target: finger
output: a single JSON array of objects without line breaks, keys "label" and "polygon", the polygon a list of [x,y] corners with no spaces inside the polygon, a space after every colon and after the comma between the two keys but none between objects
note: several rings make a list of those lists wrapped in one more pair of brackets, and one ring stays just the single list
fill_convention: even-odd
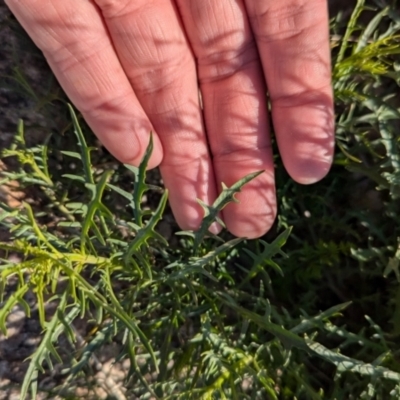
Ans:
[{"label": "finger", "polygon": [[[102,142],[114,156],[123,162],[138,165],[149,142],[149,133],[153,128],[136,97],[128,80],[121,66],[99,12],[93,3],[89,1],[76,2],[72,0],[57,1],[45,0],[27,1],[17,0],[6,0],[7,4],[44,54],[60,83],[71,100],[81,112],[87,122]],[[154,150],[148,167],[153,167],[159,164],[162,158],[162,146],[156,134],[154,140]]]},{"label": "finger", "polygon": [[257,42],[266,77],[269,94],[271,100],[273,121],[277,140],[283,161],[290,175],[300,183],[312,183],[322,178],[328,172],[332,162],[334,142],[333,99],[332,95],[327,0],[263,0],[246,0],[249,17]]},{"label": "finger", "polygon": [[199,198],[208,204],[214,201],[216,194],[212,166],[202,120],[202,114],[199,101],[195,63],[175,9],[170,0],[155,0],[150,3],[145,0],[129,1],[95,0],[101,10],[120,60],[139,100],[159,135],[164,149],[164,158],[161,165],[161,171],[164,181],[170,192],[170,203],[179,225],[185,229],[197,229],[205,213],[195,199]]},{"label": "finger", "polygon": [[198,64],[198,74],[204,105],[205,122],[217,180],[229,186],[249,173],[261,170],[267,171],[245,187],[238,197],[240,204],[231,204],[223,210],[223,218],[229,230],[237,236],[258,237],[267,231],[272,225],[276,212],[276,207],[272,158],[267,117],[266,90],[257,51],[246,16],[243,3],[239,1],[222,0],[218,1],[208,0],[178,0],[177,3]]}]

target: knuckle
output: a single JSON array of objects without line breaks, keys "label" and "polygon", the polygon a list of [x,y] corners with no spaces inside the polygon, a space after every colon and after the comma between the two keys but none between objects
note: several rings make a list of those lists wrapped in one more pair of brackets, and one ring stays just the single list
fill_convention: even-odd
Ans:
[{"label": "knuckle", "polygon": [[221,52],[214,52],[209,54],[201,59],[198,60],[198,74],[200,83],[211,83],[215,81],[220,81],[228,78],[240,71],[245,69],[251,65],[258,64],[259,60],[257,50],[254,42],[252,41],[237,49],[233,49]]},{"label": "knuckle", "polygon": [[186,76],[182,76],[182,70],[190,71],[193,67],[193,59],[186,57],[181,57],[177,60],[170,60],[170,62],[160,63],[151,63],[151,67],[137,68],[129,71],[128,76],[133,86],[135,92],[138,97],[146,102],[151,101],[154,107],[154,111],[161,113],[165,113],[170,111],[171,104],[181,104],[185,100],[178,96],[174,101],[170,100],[174,93],[184,93],[190,77]]},{"label": "knuckle", "polygon": [[133,2],[130,0],[94,0],[96,5],[99,7],[103,14],[107,18],[111,18],[118,17],[131,12],[133,7],[137,1]]},{"label": "knuckle", "polygon": [[274,108],[290,108],[310,106],[312,107],[319,108],[330,109],[332,101],[331,92],[331,87],[330,82],[328,85],[324,85],[320,87],[296,92],[287,94],[283,94],[275,96],[271,96],[271,100]]},{"label": "knuckle", "polygon": [[51,62],[51,64],[55,65],[58,71],[63,74],[67,73],[71,69],[78,65],[85,65],[99,53],[100,49],[96,46],[87,47],[93,49],[90,51],[84,51],[86,52],[79,51],[80,43],[73,41],[59,46],[55,46],[49,51],[48,49],[44,51],[48,58]]},{"label": "knuckle", "polygon": [[118,118],[124,115],[129,115],[129,110],[131,107],[130,98],[130,94],[125,92],[120,93],[115,93],[108,98],[101,98],[93,96],[88,97],[82,104],[79,108],[84,115],[94,119],[108,119],[109,122],[118,121]]},{"label": "knuckle", "polygon": [[323,17],[321,5],[326,4],[326,0],[315,0],[311,1],[305,0],[294,0],[288,3],[286,2],[257,2],[253,7],[249,13],[249,17],[251,21],[255,35],[259,41],[272,42],[293,39],[297,37],[307,35],[313,28]]},{"label": "knuckle", "polygon": [[87,49],[92,49],[88,52],[92,54],[101,50],[101,41],[96,30],[92,26],[88,25],[86,20],[80,15],[72,11],[66,7],[61,7],[55,12],[49,12],[44,15],[42,21],[35,19],[34,23],[34,27],[38,29],[41,23],[44,27],[55,25],[55,29],[46,29],[37,44],[41,50],[45,53],[46,57],[57,63],[62,63],[64,59],[74,58],[85,48],[84,53],[88,53]]}]

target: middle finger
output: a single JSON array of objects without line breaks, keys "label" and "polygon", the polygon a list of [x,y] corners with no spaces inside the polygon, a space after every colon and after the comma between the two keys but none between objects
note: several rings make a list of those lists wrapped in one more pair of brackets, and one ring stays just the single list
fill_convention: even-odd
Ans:
[{"label": "middle finger", "polygon": [[195,65],[193,57],[180,23],[178,14],[171,0],[156,0],[149,2],[145,0],[94,0],[101,10],[121,63],[130,82],[142,106],[159,136],[163,145],[164,157],[160,167],[164,182],[168,188],[171,207],[181,228],[186,229],[197,229],[205,213],[195,199],[197,198],[208,204],[214,202],[216,193],[213,172],[203,125],[202,116],[199,100]]}]

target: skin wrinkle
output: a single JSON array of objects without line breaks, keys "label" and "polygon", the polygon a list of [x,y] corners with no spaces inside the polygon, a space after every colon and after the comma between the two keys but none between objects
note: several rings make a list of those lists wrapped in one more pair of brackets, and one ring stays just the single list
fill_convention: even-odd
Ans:
[{"label": "skin wrinkle", "polygon": [[[55,27],[48,23],[48,19],[44,16],[32,22],[37,26],[46,26],[46,36],[35,39],[35,44],[39,47],[41,51],[50,54],[58,52],[61,49],[65,47],[70,47],[72,44],[79,43],[79,37],[81,32],[85,25],[83,20],[79,17],[72,19],[63,14],[62,15],[60,10],[55,9],[53,4],[50,4],[50,8],[54,10],[55,17],[60,19],[63,27],[58,27],[56,28],[66,29],[72,32],[68,42],[59,38],[57,33]],[[51,38],[53,43],[48,40]],[[27,18],[30,18],[29,13]],[[78,24],[79,20],[82,23]]]},{"label": "skin wrinkle", "polygon": [[[155,110],[147,114],[151,117],[157,116],[158,117],[164,116],[164,123],[169,125],[171,129],[164,129],[164,133],[165,141],[172,136],[176,136],[176,132],[179,132],[179,139],[178,143],[175,143],[175,150],[177,151],[179,146],[181,146],[180,142],[185,141],[193,152],[197,147],[197,151],[200,151],[201,147],[197,143],[193,141],[193,135],[202,136],[202,130],[195,128],[200,125],[201,121],[199,120],[200,116],[198,112],[198,106],[194,109],[192,113],[189,112],[190,106],[187,101],[180,101],[180,98],[174,100],[172,96],[170,99],[171,105],[171,110],[173,106],[173,112],[157,112],[156,108]],[[180,113],[180,118],[174,118],[173,115]],[[182,148],[182,154],[188,153],[186,149]],[[177,155],[175,155],[176,158],[181,158]],[[193,143],[189,144],[191,140]]]},{"label": "skin wrinkle", "polygon": [[171,104],[168,106],[163,105],[161,110],[157,109],[155,109],[148,113],[149,116],[157,116],[157,117],[170,115],[173,113],[177,113],[182,108],[184,112],[186,107],[187,109],[187,102],[182,100],[181,98],[177,98],[173,95],[172,98],[168,99]]},{"label": "skin wrinkle", "polygon": [[[65,41],[56,39],[57,34],[56,34],[54,29],[49,26],[47,27],[47,31],[52,30],[54,34],[54,40],[55,38],[59,47],[51,49],[40,49],[43,51],[50,54],[56,53],[61,49],[66,47],[69,48],[73,45],[81,45],[83,33],[89,34],[94,37],[91,39],[94,41],[93,46],[97,45],[101,42],[97,33],[95,33],[90,29],[88,29],[87,22],[87,16],[79,13],[72,13],[65,8],[62,13],[61,8],[56,8],[54,3],[50,1],[45,5],[50,7],[54,10],[54,14],[59,15],[58,19],[64,26],[64,28],[68,30],[70,42]],[[99,19],[101,22],[103,28],[104,28],[104,24],[100,17]]]},{"label": "skin wrinkle", "polygon": [[[232,138],[232,130],[241,131],[241,147],[246,146],[243,140],[243,127],[257,136],[259,136],[261,126],[267,128],[266,119],[266,108],[265,95],[260,97],[261,103],[255,94],[248,95],[249,89],[243,87],[244,83],[240,83],[246,75],[250,74],[253,77],[246,84],[251,86],[250,93],[254,91],[254,86],[263,87],[261,78],[254,78],[255,71],[261,72],[256,62],[248,67],[237,69],[231,76],[221,80],[221,76],[211,82],[205,83],[201,80],[201,89],[203,96],[204,103],[205,119],[208,125],[208,133],[214,161],[214,166],[219,182],[223,181],[231,184],[248,173],[253,171],[256,163],[257,170],[266,168],[266,157],[269,158],[269,155],[265,154],[261,156],[260,151],[264,151],[265,149],[256,148],[253,161],[248,165],[243,168],[235,161],[243,157],[243,149],[226,156],[219,160],[218,153],[221,149],[227,149],[232,150],[231,146],[226,147],[216,141],[220,135],[229,143]],[[227,59],[227,55],[231,60],[235,58],[243,63],[243,58],[238,54],[238,49],[228,40],[222,41],[217,37],[213,37],[209,34],[201,39],[205,40],[201,43],[194,42],[190,36],[193,46],[193,50],[198,61],[198,75],[201,79],[203,75],[202,67],[205,62],[215,64],[216,59],[215,54],[221,59],[221,55]],[[242,107],[244,100],[230,93],[236,93],[245,92],[241,95],[247,98],[251,105],[250,109],[255,107],[260,109],[260,105],[264,103],[264,115],[262,119],[255,123],[258,126],[254,129],[250,128],[254,123],[252,116],[246,114],[247,107]],[[237,215],[242,206],[235,205],[235,207],[224,213],[225,221],[232,232],[236,231],[235,226],[238,220]],[[271,210],[265,210],[267,201],[261,200],[262,205],[259,211],[262,215],[262,219],[256,218],[255,226],[259,225],[261,220],[265,222],[265,226],[261,228],[263,230],[268,228],[272,222],[269,217],[264,218],[267,214],[271,216]],[[235,30],[230,30],[228,25],[224,30],[227,36],[235,38],[239,37],[241,41],[239,50],[242,50],[244,34],[235,35]],[[183,16],[183,22],[197,20],[200,26],[203,26],[202,18],[206,18],[206,15],[198,19],[190,13]],[[263,199],[263,195],[259,194],[253,190],[255,185],[246,187],[251,193],[248,197],[254,200],[254,196]],[[250,236],[255,236],[256,232],[260,233],[260,225],[251,232],[245,231]],[[263,178],[258,183],[258,188],[264,187],[267,178]],[[198,2],[192,2],[184,3],[190,9],[190,5],[195,4],[196,7],[200,7]],[[245,43],[251,44],[251,36],[250,34],[245,38]],[[254,54],[252,56],[255,61],[257,58],[256,49],[253,47]],[[226,63],[231,69],[233,63],[231,61]],[[267,202],[274,207],[275,207],[274,200]],[[225,161],[230,158],[228,170]],[[266,137],[266,128],[261,136]],[[209,123],[212,121],[218,121],[214,125]],[[234,48],[225,47],[226,43]],[[208,25],[209,17],[204,25]],[[217,74],[221,75],[221,71],[217,70]],[[259,138],[254,141],[259,144]],[[269,193],[275,193],[272,188]],[[218,14],[214,9],[214,15]],[[250,221],[254,220],[252,215]],[[181,10],[185,11],[182,5]],[[222,90],[223,87],[229,90]],[[251,55],[251,50],[247,52]],[[225,173],[220,169],[226,170]],[[233,176],[236,178],[231,181]],[[218,51],[214,50],[218,47]],[[254,97],[254,101],[250,99]]]},{"label": "skin wrinkle", "polygon": [[[193,59],[187,56],[191,53],[186,52],[181,56],[177,50],[177,43],[171,43],[174,47],[174,53],[178,53],[180,57],[175,57],[171,56],[171,51],[163,50],[166,47],[165,43],[155,46],[156,52],[156,57],[152,56],[146,57],[150,60],[148,64],[154,67],[150,69],[143,65],[139,68],[127,70],[127,74],[132,82],[140,82],[140,85],[134,85],[137,95],[142,98],[154,98],[153,110],[147,112],[149,117],[162,116],[170,112],[177,112],[187,100],[182,96],[176,96],[177,92],[183,93],[183,84],[180,69],[187,64],[187,68],[194,68]],[[157,16],[155,16],[151,36],[158,38],[159,42],[165,42],[167,38]],[[139,59],[135,54],[130,52],[127,47],[125,53],[130,55],[129,59],[123,60],[127,64],[133,64],[135,59]],[[172,97],[163,97],[163,93],[172,93]],[[146,23],[146,18],[142,18],[138,24]],[[149,51],[154,48],[154,45],[148,47]],[[180,40],[181,46],[183,46],[184,41]],[[128,45],[131,39],[129,36]]]},{"label": "skin wrinkle", "polygon": [[[54,11],[62,20],[64,25],[69,31],[76,32],[75,39],[63,44],[58,38],[56,34],[52,37],[57,42],[57,47],[52,48],[49,52],[48,48],[42,49],[47,60],[62,74],[66,74],[70,68],[74,68],[76,64],[86,65],[86,61],[90,61],[90,58],[95,58],[96,55],[101,54],[104,49],[110,44],[102,40],[100,41],[97,35],[93,34],[86,26],[86,22],[80,16],[68,17],[69,13],[65,16],[60,10],[54,8],[54,6],[51,2],[50,4]],[[93,69],[86,68],[88,74],[85,80],[81,79],[80,83],[86,83],[86,86],[89,86],[86,80],[90,75],[91,79],[91,85],[96,88],[98,86],[97,82],[99,78],[93,78]],[[108,67],[108,72],[106,68],[100,76],[103,85],[109,80],[103,79],[102,76],[106,76],[110,72]],[[90,40],[82,40],[82,37],[86,39],[82,31],[91,35]],[[83,47],[91,49],[91,50],[83,52],[78,51]],[[81,111],[86,112],[85,108],[86,102],[80,108]],[[115,88],[110,86],[105,88],[111,90]],[[101,94],[102,90],[97,90],[97,95]],[[98,47],[102,42],[101,50]],[[79,26],[79,30],[75,28]],[[61,56],[64,52],[66,54]]]},{"label": "skin wrinkle", "polygon": [[[303,32],[310,26],[314,25],[319,22],[321,3],[326,4],[325,0],[313,0],[312,2],[308,0],[297,0],[288,6],[281,3],[271,1],[257,2],[246,1],[253,6],[249,8],[249,18],[253,27],[258,40],[270,40],[273,42],[285,40],[298,36],[298,33]],[[268,20],[268,24],[263,23]],[[275,4],[281,4],[278,6]]]},{"label": "skin wrinkle", "polygon": [[[163,122],[167,122],[169,125],[169,121],[174,121],[170,125],[172,129],[167,134],[166,138],[170,138],[175,135],[175,132],[179,132],[179,136],[182,140],[186,140],[188,141],[187,145],[189,149],[194,148],[191,146],[196,146],[199,144],[195,142],[191,145],[190,141],[193,140],[193,136],[201,137],[202,133],[200,126],[196,123],[199,122],[199,118],[198,109],[193,107],[189,104],[184,104],[181,116],[177,117],[175,113],[171,113],[167,114],[163,120]],[[168,146],[169,140],[166,140]],[[175,145],[179,145],[179,143],[175,143]],[[183,153],[183,154],[187,154],[187,151]],[[187,129],[191,127],[193,129]]]},{"label": "skin wrinkle", "polygon": [[[326,1],[316,0],[312,2],[301,0],[293,0],[288,6],[281,2],[245,0],[257,40],[269,89],[273,122],[280,151],[286,169],[295,180],[301,183],[312,183],[323,177],[328,171],[332,161],[333,151],[333,101],[331,82],[327,5]],[[304,148],[309,148],[307,155],[303,152]],[[301,152],[298,145],[302,145]]]},{"label": "skin wrinkle", "polygon": [[[246,30],[243,15],[241,19],[237,18],[235,14],[231,14],[222,19],[218,14],[218,19],[215,12],[209,15],[210,8],[205,7],[203,2],[196,3],[190,0],[189,5],[193,14],[198,14],[198,8],[205,8],[206,10],[207,17],[200,20],[193,19],[194,24],[201,34],[200,37],[204,38],[200,44],[197,40],[193,40],[195,46],[201,46],[203,51],[209,52],[209,55],[218,55],[227,51],[235,52],[244,46],[247,42],[246,36],[250,35],[249,29]],[[215,27],[218,26],[218,30],[224,30],[224,35],[222,36],[215,32]],[[223,14],[227,13],[226,7],[218,8],[218,10]],[[233,31],[230,27],[233,21],[235,28]],[[218,48],[218,52],[212,52],[212,48]],[[199,61],[207,57],[204,54]],[[222,24],[225,20],[226,24]],[[210,33],[206,33],[208,29]]]},{"label": "skin wrinkle", "polygon": [[154,2],[151,0],[147,0],[146,2],[135,0],[136,1],[126,0],[89,0],[92,1],[101,9],[102,13],[107,20],[111,20],[123,17],[128,17],[131,15],[133,15],[139,11],[146,8],[151,9],[154,7]]},{"label": "skin wrinkle", "polygon": [[321,41],[321,36],[313,35],[310,31],[315,28],[312,26],[299,32],[284,39],[276,40],[268,40],[264,37],[257,39],[260,44],[275,46],[283,46],[278,42],[284,42],[288,40],[297,40],[302,39],[307,31],[308,41],[311,44],[306,46],[300,45],[293,48],[291,52],[285,55],[284,59],[290,60],[294,56],[306,56],[311,58],[313,57],[317,57],[316,55],[321,48],[326,47],[323,38]]},{"label": "skin wrinkle", "polygon": [[[45,54],[61,85],[77,108],[82,111],[86,121],[107,148],[122,161],[128,161],[134,164],[141,160],[137,158],[147,144],[149,132],[152,128],[136,99],[127,79],[120,66],[104,23],[95,5],[91,2],[83,2],[79,4],[79,13],[72,7],[68,0],[62,2],[46,1],[40,0],[41,6],[36,8],[18,7],[12,9],[34,40]],[[79,53],[76,58],[82,57],[83,63],[76,63],[72,62],[70,67],[64,69],[51,60],[51,56],[54,50],[64,46],[73,53]],[[114,115],[119,114],[118,118],[114,118],[112,103],[125,93],[130,99],[129,115],[124,110],[120,103],[115,110]],[[150,167],[158,164],[162,156],[162,150],[157,136],[155,134],[153,155],[150,161]],[[97,49],[100,43],[104,43],[104,49],[91,59],[85,59],[85,55],[91,52],[94,45]],[[94,112],[94,118],[90,116],[90,111],[98,106],[99,100],[112,105],[98,112]],[[76,39],[77,46],[69,45]]]},{"label": "skin wrinkle", "polygon": [[[254,41],[250,41],[237,48],[234,50],[230,49],[218,51],[217,53],[213,53],[207,54],[198,60],[198,65],[202,67],[206,67],[220,62],[233,63],[242,63],[241,59],[246,60],[249,58],[255,60],[259,58],[254,55],[256,48]],[[250,58],[248,53],[252,56]]]},{"label": "skin wrinkle", "polygon": [[200,85],[211,83],[229,78],[254,63],[259,64],[258,56],[256,54],[256,48],[254,44],[249,44],[228,57],[222,53],[218,54],[217,59],[205,58],[198,62],[199,70],[198,77]]},{"label": "skin wrinkle", "polygon": [[[142,82],[142,87],[135,88],[136,93],[142,96],[153,95],[157,97],[156,103],[161,103],[157,98],[169,89],[175,88],[177,92],[182,90],[183,84],[182,76],[180,72],[179,65],[175,65],[160,67],[156,67],[149,70],[143,68],[127,75],[133,81],[138,81]],[[191,64],[191,60],[180,63],[180,66],[188,64]]]},{"label": "skin wrinkle", "polygon": [[[158,41],[166,43],[168,39],[167,35],[164,33],[162,25],[158,18],[155,18],[154,25],[155,28],[158,28],[160,40]],[[155,46],[155,49],[157,56],[155,59],[161,66],[165,59],[165,55],[162,54],[163,46]],[[176,44],[173,45],[176,46]]]},{"label": "skin wrinkle", "polygon": [[[210,27],[214,26],[219,23],[216,19],[216,14],[213,12],[211,12],[211,8],[207,6],[208,0],[201,2],[190,2],[189,5],[192,14],[195,15],[199,13],[200,8],[205,11],[206,17],[204,23],[200,23],[200,25],[196,19],[193,20],[193,22],[200,35],[199,36],[204,38],[205,41],[208,42],[211,40],[214,35]],[[225,18],[220,18],[222,22]]]},{"label": "skin wrinkle", "polygon": [[[161,69],[166,65],[176,65],[178,68],[183,53],[187,50],[187,44],[183,36],[179,35],[172,38],[165,29],[160,21],[158,15],[148,15],[142,11],[138,17],[126,24],[118,24],[125,28],[118,27],[117,31],[112,33],[117,37],[123,36],[124,40],[120,44],[120,52],[131,67],[131,69],[136,68],[144,69],[149,68],[154,68],[157,64]],[[141,38],[137,38],[126,31],[127,29],[142,32]],[[137,51],[142,51],[139,53],[134,53]],[[140,42],[140,46],[136,45]]]},{"label": "skin wrinkle", "polygon": [[[227,35],[224,39],[225,45],[228,50],[234,48],[234,49],[239,48],[246,44],[246,40],[245,27],[244,21],[240,18],[235,18],[235,13],[233,11],[233,2],[229,3],[228,2],[228,6],[223,8],[223,12],[224,18],[221,19],[230,22],[226,25],[228,26],[232,25],[233,20],[236,28],[236,33],[234,30],[233,34]],[[215,20],[213,26],[218,26],[222,23],[219,18],[217,20],[217,15],[215,15]],[[231,7],[231,12],[228,15],[228,8]]]},{"label": "skin wrinkle", "polygon": [[299,93],[293,93],[286,95],[271,97],[271,99],[274,103],[274,107],[289,108],[299,106],[312,105],[317,108],[328,110],[329,109],[323,100],[324,96],[321,96],[321,94],[330,90],[331,86],[329,85],[316,90],[315,89],[309,90],[304,89],[304,91]]},{"label": "skin wrinkle", "polygon": [[[316,54],[314,57],[305,56],[297,57],[299,62],[289,64],[287,59],[274,60],[268,64],[268,67],[277,79],[285,77],[285,82],[281,83],[279,81],[271,82],[269,86],[273,85],[272,96],[281,96],[280,92],[284,92],[285,94],[294,93],[305,91],[305,88],[316,91],[323,86],[327,86],[331,76],[329,64],[325,63],[321,63],[321,55]],[[271,58],[274,50],[273,47],[267,58]],[[292,66],[289,69],[288,65]]]},{"label": "skin wrinkle", "polygon": [[[247,174],[256,170],[267,169],[271,174],[260,177],[244,189],[246,203],[229,207],[222,213],[229,230],[235,234],[242,228],[242,233],[254,238],[271,226],[276,210],[275,192],[272,180],[267,178],[273,176],[273,168],[268,136],[267,107],[265,93],[259,89],[264,87],[256,46],[241,9],[235,17],[223,18],[237,22],[233,29],[228,22],[220,36],[210,28],[211,35],[202,37],[202,42],[197,42],[198,35],[189,38],[193,44],[193,50],[197,59],[198,72],[204,103],[205,120],[207,124],[209,141],[213,159],[214,169],[219,182],[223,181],[230,185]],[[198,21],[196,24],[210,26],[213,22],[219,26],[222,22],[208,18],[207,13],[197,18],[189,12],[185,14],[185,6],[191,11],[193,3],[197,12],[204,3],[192,1],[178,2],[183,12],[183,21]],[[213,15],[222,15],[215,10],[223,3],[210,2],[213,8]],[[210,73],[206,68],[213,68],[213,80],[205,81],[204,76]],[[243,209],[253,210],[243,218]],[[254,218],[256,206],[260,206],[258,216]],[[264,193],[268,191],[268,201],[265,201]],[[229,0],[224,4],[233,4]],[[250,231],[245,226],[251,226]],[[239,15],[241,22],[236,19]]]},{"label": "skin wrinkle", "polygon": [[129,116],[129,110],[131,107],[130,100],[129,102],[130,93],[121,93],[121,96],[115,96],[111,99],[104,99],[98,96],[93,97],[98,100],[97,102],[91,101],[89,106],[82,105],[81,112],[86,115],[90,114],[91,118],[101,118],[106,110],[107,116],[108,120],[111,117],[107,111],[111,112],[112,114],[116,114],[116,119],[121,118],[121,111],[128,111],[124,114]]},{"label": "skin wrinkle", "polygon": [[235,159],[235,161],[247,161],[256,160],[254,164],[262,166],[263,161],[257,159],[258,154],[260,150],[266,152],[272,149],[272,144],[268,143],[262,146],[257,145],[257,147],[246,147],[239,149],[223,149],[219,154],[213,154],[214,159],[218,159],[223,163],[224,159],[237,154],[242,157]]},{"label": "skin wrinkle", "polygon": [[183,168],[188,166],[192,163],[194,163],[198,161],[205,160],[207,155],[194,152],[196,155],[185,161],[181,161],[179,162],[175,159],[174,159],[169,162],[163,162],[163,167],[165,168],[170,167],[174,167],[179,166]]},{"label": "skin wrinkle", "polygon": [[88,46],[91,50],[85,54],[79,53],[70,49],[69,47],[73,47],[74,43],[69,46],[59,47],[61,48],[56,52],[51,53],[53,54],[47,54],[47,59],[51,59],[51,62],[57,65],[61,73],[66,74],[69,69],[74,67],[78,64],[86,64],[86,62],[96,58],[107,46],[103,44],[100,49],[95,46]]},{"label": "skin wrinkle", "polygon": [[[313,76],[312,82],[313,90],[317,91],[321,86],[329,86],[325,83],[330,80],[331,75],[329,65],[321,63],[321,59],[317,54],[314,56],[301,56],[303,62],[297,63],[289,69],[281,65],[284,63],[289,64],[289,60],[273,60],[271,51],[270,58],[273,61],[269,63],[269,67],[273,72],[277,79],[284,77],[286,78],[286,82],[285,86],[288,87],[290,82],[291,92],[301,91],[306,84],[306,80],[299,81],[298,77],[304,76],[305,77]],[[275,86],[283,86],[283,85],[275,82]]]},{"label": "skin wrinkle", "polygon": [[[241,70],[236,73],[234,77],[237,82],[237,90],[234,92],[230,92],[224,93],[224,97],[219,99],[221,105],[227,104],[226,105],[232,104],[233,100],[236,100],[243,106],[237,109],[253,110],[254,106],[253,101],[251,104],[247,101],[249,96],[253,96],[256,101],[255,102],[258,106],[259,102],[257,96],[259,92],[253,84],[252,86],[253,80],[249,78],[249,74],[245,70]],[[257,121],[259,116],[259,112],[253,116],[253,112],[245,114],[253,117],[253,121]],[[256,90],[250,92],[249,86]]]},{"label": "skin wrinkle", "polygon": [[[141,85],[136,87],[136,93],[142,97],[145,96],[157,94],[157,98],[173,87],[179,91],[182,86],[180,69],[184,64],[194,68],[193,60],[186,56],[177,58],[171,56],[171,52],[167,52],[168,56],[168,61],[163,53],[164,44],[157,47],[157,56],[152,58],[148,64],[153,66],[152,70],[147,70],[146,66],[142,65],[139,71],[135,71],[135,75],[128,70],[128,75],[132,81],[140,81]],[[184,100],[180,97],[179,102],[175,100],[179,97],[175,96],[172,101],[167,99],[167,102],[173,104],[165,107],[163,99],[157,99],[156,103],[160,104],[161,109],[150,112],[153,115],[160,115],[180,107]],[[158,29],[158,33],[155,35],[163,40],[165,36],[162,29]],[[134,53],[125,62],[129,62],[135,59],[138,59]],[[161,27],[157,22],[155,26]],[[155,65],[160,67],[154,67]]]},{"label": "skin wrinkle", "polygon": [[[258,131],[258,126],[247,126],[240,119],[233,115],[226,121],[226,125],[231,128],[231,137],[237,138],[237,140],[232,140],[227,141],[224,137],[215,136],[214,143],[215,141],[213,153],[214,158],[222,154],[232,153],[232,152],[250,149],[260,149],[265,147],[265,144],[260,144],[261,140],[257,139]],[[262,142],[268,142],[265,138]],[[218,141],[218,145],[215,143]],[[267,135],[264,136],[267,138]]]},{"label": "skin wrinkle", "polygon": [[[276,215],[273,159],[269,134],[270,125],[266,95],[266,80],[272,101],[271,112],[279,148],[287,170],[298,182],[309,183],[315,181],[328,171],[332,159],[333,139],[333,117],[327,9],[326,0],[90,0],[79,2],[72,0],[6,0],[36,42],[47,50],[47,56],[68,95],[107,148],[122,161],[137,164],[148,142],[149,129],[155,131],[155,157],[150,166],[160,163],[164,151],[164,158],[160,166],[164,182],[169,189],[172,209],[181,227],[197,228],[204,213],[195,200],[197,196],[208,204],[212,203],[221,187],[220,180],[230,185],[249,173],[262,169],[267,171],[248,184],[238,196],[242,203],[228,205],[222,215],[229,229],[234,235],[258,237],[268,230]],[[51,51],[61,47],[65,49],[58,54]],[[204,102],[202,110],[199,98],[200,91]]]},{"label": "skin wrinkle", "polygon": [[[62,61],[54,62],[52,58],[48,56],[48,60],[51,65],[55,65],[53,68],[59,69],[60,72],[66,74],[71,69],[77,66],[77,64],[84,69],[79,76],[74,81],[75,87],[85,93],[91,93],[90,98],[88,96],[86,99],[79,107],[82,112],[88,113],[89,109],[93,108],[93,112],[99,109],[99,105],[103,102],[104,93],[110,91],[115,93],[113,99],[109,99],[105,100],[105,103],[112,101],[119,101],[118,99],[131,96],[131,92],[126,89],[122,89],[122,93],[120,88],[115,86],[109,78],[110,68],[100,71],[104,68],[104,64],[100,63],[98,69],[88,68],[85,61],[90,61],[90,59],[83,59],[79,62],[70,62],[68,68],[61,67]],[[73,53],[68,49],[64,49],[72,56]],[[63,57],[64,63],[67,59],[67,57]],[[93,88],[98,89],[93,92]]]},{"label": "skin wrinkle", "polygon": [[[151,56],[147,59],[137,58],[136,68],[142,69],[151,67],[150,75],[156,75],[154,66],[162,61],[164,67],[162,71],[163,75],[158,75],[157,81],[147,82],[145,88],[155,90],[162,86],[164,90],[160,92],[156,99],[152,96],[144,96],[144,92],[136,91],[147,110],[147,114],[152,119],[156,129],[162,131],[164,146],[166,155],[161,166],[165,182],[169,181],[167,176],[173,174],[176,178],[171,185],[179,185],[181,196],[185,197],[184,187],[191,184],[189,176],[185,179],[174,170],[189,162],[192,168],[196,168],[194,158],[198,156],[202,160],[198,167],[205,171],[212,171],[210,167],[203,165],[208,158],[207,148],[198,138],[202,136],[202,132],[192,130],[197,126],[201,126],[201,115],[198,104],[198,96],[195,78],[192,83],[196,99],[194,110],[190,101],[184,93],[178,96],[176,90],[172,91],[172,85],[165,86],[164,75],[169,82],[174,79],[181,84],[183,89],[188,89],[181,77],[182,58],[174,56],[174,54],[180,55],[185,41],[178,37],[178,41],[169,37],[167,41],[164,35],[149,33],[148,28],[143,39],[148,35],[153,35],[152,42],[159,50],[158,54]],[[194,183],[201,187],[206,187],[208,194],[198,193],[196,197],[200,197],[208,202],[213,195],[209,185],[213,183],[208,172],[206,178],[202,176],[203,185],[199,179]],[[128,73],[135,88],[139,87],[143,89],[143,77],[133,76]],[[176,202],[172,196],[171,203],[173,208],[179,207],[183,209],[182,199]],[[127,53],[134,56],[137,42]],[[195,71],[193,60],[187,66]],[[191,121],[192,117],[187,121],[188,115],[193,116],[197,123]],[[137,21],[146,21],[146,17],[144,16]],[[191,153],[186,152],[188,147],[192,149]],[[167,62],[168,71],[166,71],[165,62]],[[166,107],[170,113],[164,113]],[[189,199],[185,198],[185,203],[189,203]],[[186,53],[191,54],[186,46]],[[184,169],[185,174],[191,172]],[[131,64],[125,60],[124,64]],[[180,110],[181,106],[187,110]],[[176,72],[170,73],[175,68]],[[190,78],[185,75],[185,80]],[[136,84],[139,80],[141,85]],[[191,126],[188,130],[186,126]]]},{"label": "skin wrinkle", "polygon": [[[264,94],[263,85],[259,86],[254,83],[254,79],[250,79],[246,71],[236,74],[237,87],[237,91],[233,93],[227,92],[222,94],[217,101],[214,94],[211,104],[212,115],[207,115],[208,119],[217,121],[222,113],[227,115],[221,130],[214,132],[211,139],[214,157],[218,155],[233,152],[240,149],[256,148],[263,149],[269,142],[269,135],[265,134],[268,128],[267,124],[266,111],[262,106],[258,99]],[[239,115],[233,112],[231,109],[242,110],[243,115],[247,116],[245,120]],[[225,136],[220,134],[220,131],[224,131],[229,129],[231,140]],[[249,124],[249,121],[260,121],[259,123]],[[218,86],[214,91],[218,93]],[[253,89],[250,92],[249,88]]]}]

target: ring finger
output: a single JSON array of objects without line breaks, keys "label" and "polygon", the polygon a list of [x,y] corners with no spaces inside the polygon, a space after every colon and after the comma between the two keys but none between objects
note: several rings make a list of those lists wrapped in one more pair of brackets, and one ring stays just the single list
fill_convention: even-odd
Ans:
[{"label": "ring finger", "polygon": [[270,228],[276,215],[276,204],[272,154],[270,144],[266,91],[261,64],[242,1],[220,0],[176,0],[197,61],[198,74],[204,105],[204,111],[207,134],[212,154],[215,173],[218,182],[223,182],[229,186],[249,173],[261,170],[266,171],[244,187],[243,191],[237,196],[240,203],[229,204],[223,211],[223,218],[229,230],[237,236],[256,237],[260,236]]}]

